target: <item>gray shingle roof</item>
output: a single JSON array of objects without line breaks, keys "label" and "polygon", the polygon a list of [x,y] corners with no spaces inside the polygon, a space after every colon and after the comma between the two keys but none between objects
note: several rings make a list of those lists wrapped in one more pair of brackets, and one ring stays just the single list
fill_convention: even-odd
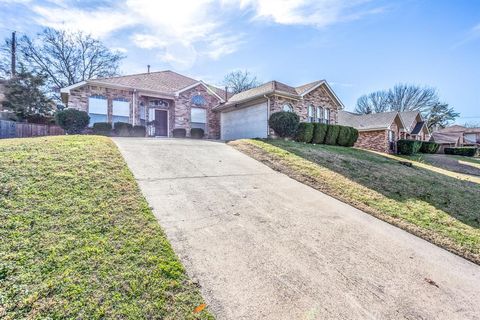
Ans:
[{"label": "gray shingle roof", "polygon": [[[98,82],[107,84],[118,85],[164,93],[169,94],[173,94],[178,91],[199,82],[199,81],[172,71],[167,70],[165,71],[153,72],[122,76],[96,79],[92,82]],[[210,85],[207,86],[223,99],[225,98],[225,91]]]},{"label": "gray shingle roof", "polygon": [[399,113],[395,111],[389,112],[376,113],[368,114],[358,114],[350,112],[340,110],[338,113],[338,124],[346,126],[350,126],[355,128],[359,130],[377,130],[388,129],[395,120]]},{"label": "gray shingle roof", "polygon": [[319,80],[297,87],[293,87],[278,81],[272,81],[268,82],[256,87],[236,94],[229,98],[228,104],[231,104],[250,99],[251,98],[260,96],[268,94],[275,92],[285,93],[294,97],[299,98],[304,93],[311,89],[323,81],[324,80]]},{"label": "gray shingle roof", "polygon": [[419,113],[418,111],[406,111],[402,112],[399,112],[400,117],[401,117],[403,122],[406,127],[406,129],[408,132],[412,131],[412,130],[414,126],[414,122]]},{"label": "gray shingle roof", "polygon": [[300,95],[306,92],[314,87],[323,81],[324,80],[319,80],[299,86],[295,88],[295,91]]},{"label": "gray shingle roof", "polygon": [[462,133],[460,132],[433,132],[430,140],[441,144],[455,144],[459,142],[462,137]]}]

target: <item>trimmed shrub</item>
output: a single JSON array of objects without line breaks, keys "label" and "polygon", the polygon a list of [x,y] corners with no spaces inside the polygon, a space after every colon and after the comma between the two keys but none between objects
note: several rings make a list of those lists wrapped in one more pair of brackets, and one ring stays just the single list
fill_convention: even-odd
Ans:
[{"label": "trimmed shrub", "polygon": [[477,152],[477,148],[473,147],[456,147],[452,148],[445,148],[444,150],[445,154],[456,155],[472,157],[476,155]]},{"label": "trimmed shrub", "polygon": [[74,109],[65,109],[55,113],[55,119],[57,124],[62,128],[69,134],[78,134],[82,132],[88,125],[90,118],[86,112]]},{"label": "trimmed shrub", "polygon": [[313,134],[312,143],[317,144],[322,144],[324,143],[328,127],[328,125],[327,124],[319,123],[315,123],[314,126]]},{"label": "trimmed shrub", "polygon": [[359,134],[358,130],[352,127],[349,127],[351,132],[350,139],[347,146],[349,147],[353,147],[356,141],[358,140]]},{"label": "trimmed shrub", "polygon": [[295,140],[299,142],[309,143],[312,141],[313,135],[314,125],[315,124],[311,123],[301,122],[298,126],[295,137]]},{"label": "trimmed shrub", "polygon": [[134,127],[133,125],[131,132],[131,136],[136,137],[145,137],[146,135],[146,127],[142,125],[135,125]]},{"label": "trimmed shrub", "polygon": [[186,129],[182,128],[175,128],[177,129],[173,129],[173,137],[178,138],[185,138],[186,136]]},{"label": "trimmed shrub", "polygon": [[115,122],[113,126],[113,129],[116,135],[123,137],[127,137],[131,135],[131,132],[133,127],[130,123],[122,122]]},{"label": "trimmed shrub", "polygon": [[432,142],[422,141],[422,146],[421,144],[420,152],[423,153],[433,154],[437,152],[440,146],[438,143]]},{"label": "trimmed shrub", "polygon": [[272,113],[269,119],[269,125],[273,130],[277,136],[284,138],[285,137],[293,137],[295,134],[299,125],[299,119],[298,115],[292,112],[286,112],[283,111],[279,112]]},{"label": "trimmed shrub", "polygon": [[92,129],[93,133],[97,135],[101,135],[110,136],[112,133],[112,124],[107,122],[96,122],[98,123],[94,123]]},{"label": "trimmed shrub", "polygon": [[190,131],[190,135],[191,137],[196,139],[200,139],[204,137],[204,130],[200,128],[192,128]]},{"label": "trimmed shrub", "polygon": [[353,130],[355,130],[351,127],[345,126],[340,126],[339,134],[337,140],[337,145],[346,147],[349,146],[353,137],[352,137],[354,133]]},{"label": "trimmed shrub", "polygon": [[325,144],[332,145],[336,145],[340,130],[340,126],[338,125],[328,125],[328,127],[325,139]]},{"label": "trimmed shrub", "polygon": [[421,141],[413,140],[408,140],[402,139],[397,141],[397,146],[398,152],[399,154],[408,155],[412,155],[418,153],[421,147],[422,143]]}]

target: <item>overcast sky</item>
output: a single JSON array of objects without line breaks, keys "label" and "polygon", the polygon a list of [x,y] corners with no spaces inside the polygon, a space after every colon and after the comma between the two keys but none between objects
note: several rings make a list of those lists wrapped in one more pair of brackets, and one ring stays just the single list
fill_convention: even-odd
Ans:
[{"label": "overcast sky", "polygon": [[248,69],[263,81],[278,80],[294,86],[319,79],[327,79],[349,110],[353,110],[357,98],[362,94],[381,89],[386,89],[400,82],[437,87],[441,98],[462,114],[457,123],[480,122],[480,0],[225,0],[221,1],[199,0],[194,1],[176,0],[152,1],[142,0],[94,1],[54,0],[48,1],[0,0],[0,36],[5,39],[14,29],[21,34],[33,35],[45,26],[83,30],[101,39],[108,46],[125,53],[128,57],[122,64],[122,74],[145,72],[148,63],[154,71],[169,69],[215,84],[220,84],[224,74],[234,69]]}]

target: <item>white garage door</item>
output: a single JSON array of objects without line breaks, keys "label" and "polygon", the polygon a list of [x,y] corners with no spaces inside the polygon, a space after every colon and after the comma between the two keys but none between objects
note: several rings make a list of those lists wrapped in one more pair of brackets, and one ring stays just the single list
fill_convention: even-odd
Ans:
[{"label": "white garage door", "polygon": [[221,113],[221,138],[224,140],[232,140],[244,138],[266,138],[268,129],[267,110],[267,103],[263,103],[252,106],[232,111]]}]

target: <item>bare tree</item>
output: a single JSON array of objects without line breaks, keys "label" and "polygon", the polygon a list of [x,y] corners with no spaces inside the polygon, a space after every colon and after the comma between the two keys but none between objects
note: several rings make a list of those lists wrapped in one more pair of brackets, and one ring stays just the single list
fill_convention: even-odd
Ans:
[{"label": "bare tree", "polygon": [[399,111],[399,112],[416,110],[414,111],[426,112],[439,103],[439,98],[436,89],[429,87],[421,87],[413,85],[403,84],[398,84],[388,91],[388,109],[392,111]]},{"label": "bare tree", "polygon": [[405,84],[396,84],[393,89],[378,91],[362,96],[357,101],[355,112],[365,114],[389,111],[396,111],[400,112],[409,111],[419,111],[426,120],[430,130],[436,127],[445,127],[460,115],[446,103],[440,102],[436,89],[429,87],[423,87]]},{"label": "bare tree", "polygon": [[260,84],[256,76],[252,75],[249,71],[245,70],[246,71],[237,70],[239,71],[233,71],[224,76],[223,84],[228,87],[231,92],[235,94],[255,87]]},{"label": "bare tree", "polygon": [[33,39],[25,35],[19,39],[18,47],[19,59],[24,66],[36,74],[41,74],[46,76],[47,81],[46,86],[54,98],[59,99],[58,90],[63,87],[82,81],[94,78],[107,77],[117,75],[120,61],[125,57],[121,54],[113,51],[104,46],[101,42],[82,32],[71,32],[63,30],[58,30],[46,28]]},{"label": "bare tree", "polygon": [[373,113],[384,112],[388,110],[388,92],[382,91],[376,91],[378,92],[373,92],[367,95],[361,96],[357,101],[357,105],[355,109],[355,112],[363,114],[368,114]]},{"label": "bare tree", "polygon": [[465,122],[463,126],[467,128],[480,128],[480,122]]}]

